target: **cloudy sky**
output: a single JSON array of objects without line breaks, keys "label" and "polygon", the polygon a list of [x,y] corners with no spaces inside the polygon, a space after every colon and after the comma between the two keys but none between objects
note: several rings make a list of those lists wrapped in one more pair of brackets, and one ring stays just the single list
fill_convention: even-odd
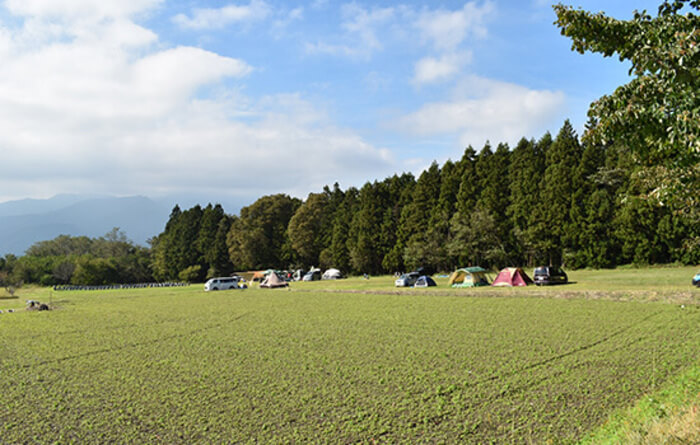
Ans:
[{"label": "cloudy sky", "polygon": [[[557,132],[566,118],[582,129],[589,102],[627,81],[627,66],[614,59],[572,53],[569,41],[558,33],[550,3],[539,0],[414,1],[396,2],[382,1],[168,0],[3,0],[0,9],[0,201],[23,198],[46,198],[59,193],[200,197],[203,202],[224,196],[245,201],[270,193],[285,192],[301,197],[337,180],[343,188],[404,171],[419,172],[434,160],[458,159],[468,144],[480,149],[486,141],[515,143],[522,136],[538,138],[546,131]],[[574,5],[628,20],[636,7],[654,12],[660,2],[578,0]]]}]

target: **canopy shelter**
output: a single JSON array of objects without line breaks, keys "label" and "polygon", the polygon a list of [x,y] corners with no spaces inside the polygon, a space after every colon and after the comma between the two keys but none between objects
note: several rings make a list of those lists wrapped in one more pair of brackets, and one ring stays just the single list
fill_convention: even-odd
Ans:
[{"label": "canopy shelter", "polygon": [[261,288],[272,288],[287,287],[288,283],[280,278],[277,273],[273,271],[271,274],[270,272],[260,285]]},{"label": "canopy shelter", "polygon": [[529,276],[520,268],[505,268],[500,271],[498,275],[492,284],[492,286],[526,286],[533,283]]},{"label": "canopy shelter", "polygon": [[254,271],[249,281],[262,281],[265,279],[266,275],[265,271]]},{"label": "canopy shelter", "polygon": [[486,270],[477,266],[473,267],[461,268],[454,271],[450,276],[448,280],[448,285],[455,287],[469,287],[488,286],[489,284]]},{"label": "canopy shelter", "polygon": [[437,286],[436,282],[430,277],[428,276],[423,275],[418,278],[414,285],[414,287],[428,287]]}]

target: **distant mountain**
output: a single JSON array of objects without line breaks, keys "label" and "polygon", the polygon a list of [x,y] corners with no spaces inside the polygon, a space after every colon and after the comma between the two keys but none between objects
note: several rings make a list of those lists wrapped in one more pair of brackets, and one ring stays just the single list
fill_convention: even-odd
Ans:
[{"label": "distant mountain", "polygon": [[13,216],[44,213],[59,209],[90,199],[104,198],[104,196],[74,195],[67,194],[61,194],[48,199],[26,199],[11,201],[0,203],[0,217],[9,216]]},{"label": "distant mountain", "polygon": [[0,203],[0,256],[10,253],[21,256],[27,248],[37,241],[48,240],[60,235],[99,237],[104,235],[114,227],[118,227],[135,243],[145,245],[147,239],[159,234],[163,229],[172,208],[162,203],[158,203],[146,197],[90,197],[75,195],[59,195],[53,198],[45,200],[30,199]]}]

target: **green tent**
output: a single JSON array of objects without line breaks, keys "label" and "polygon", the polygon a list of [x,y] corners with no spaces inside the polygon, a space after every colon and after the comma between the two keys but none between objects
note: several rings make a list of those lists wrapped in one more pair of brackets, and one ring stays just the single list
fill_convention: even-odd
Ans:
[{"label": "green tent", "polygon": [[449,277],[448,284],[453,287],[467,287],[488,286],[489,284],[485,269],[478,267],[461,268],[454,271]]}]

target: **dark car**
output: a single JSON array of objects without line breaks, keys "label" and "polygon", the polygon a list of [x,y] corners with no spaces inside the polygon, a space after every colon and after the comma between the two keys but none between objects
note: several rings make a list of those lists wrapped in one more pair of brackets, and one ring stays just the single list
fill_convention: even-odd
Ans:
[{"label": "dark car", "polygon": [[543,285],[564,284],[568,283],[568,277],[566,273],[559,267],[547,266],[543,266],[535,268],[534,273],[534,283],[537,285]]}]

